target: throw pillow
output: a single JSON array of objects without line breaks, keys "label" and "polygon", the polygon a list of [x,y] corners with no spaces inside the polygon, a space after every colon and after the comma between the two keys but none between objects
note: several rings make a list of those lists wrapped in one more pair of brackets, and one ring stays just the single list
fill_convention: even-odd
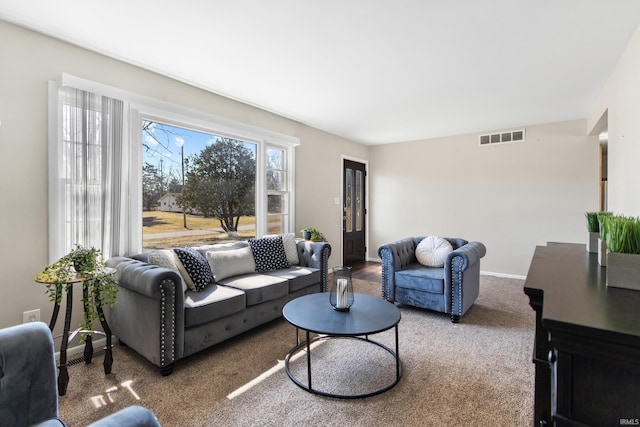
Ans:
[{"label": "throw pillow", "polygon": [[158,266],[176,271],[179,271],[176,263],[175,254],[172,250],[166,249],[159,250],[153,251],[148,254],[148,262]]},{"label": "throw pillow", "polygon": [[291,267],[287,259],[281,236],[276,237],[266,237],[258,239],[250,239],[249,244],[253,253],[256,266],[255,271],[260,273],[261,272],[276,270]]},{"label": "throw pillow", "polygon": [[[299,265],[299,260],[297,246],[296,242],[295,233],[285,233],[280,235],[282,238],[284,248],[287,259],[290,265]],[[263,237],[276,237],[279,235],[267,235]]]},{"label": "throw pillow", "polygon": [[213,272],[214,280],[218,282],[223,279],[233,276],[255,272],[256,266],[251,248],[248,246],[243,248],[223,251],[207,251],[206,258]]},{"label": "throw pillow", "polygon": [[423,265],[430,267],[443,267],[448,254],[453,251],[452,245],[445,239],[435,236],[427,236],[418,245],[415,252],[418,262]]},{"label": "throw pillow", "polygon": [[[178,262],[180,262],[176,260],[176,255],[174,251],[169,249],[161,249],[149,253],[148,258],[148,263],[155,265],[175,271],[182,275],[178,266]],[[182,284],[183,292],[187,290],[188,288],[186,281],[182,278]]]},{"label": "throw pillow", "polygon": [[198,252],[192,248],[187,247],[183,249],[179,248],[174,248],[174,251],[192,282],[193,284],[194,290],[199,292],[205,289],[206,286],[214,282],[212,271],[206,259]]}]

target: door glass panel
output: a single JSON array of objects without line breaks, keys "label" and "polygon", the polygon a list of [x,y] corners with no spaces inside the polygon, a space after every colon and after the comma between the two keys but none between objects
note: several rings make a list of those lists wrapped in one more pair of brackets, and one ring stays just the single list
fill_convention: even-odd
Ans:
[{"label": "door glass panel", "polygon": [[356,231],[362,231],[363,227],[363,190],[363,175],[362,171],[358,170],[356,171],[355,194],[355,213]]},{"label": "door glass panel", "polygon": [[345,174],[345,224],[345,228],[346,232],[353,232],[352,217],[352,203],[353,181],[353,169],[347,168]]}]

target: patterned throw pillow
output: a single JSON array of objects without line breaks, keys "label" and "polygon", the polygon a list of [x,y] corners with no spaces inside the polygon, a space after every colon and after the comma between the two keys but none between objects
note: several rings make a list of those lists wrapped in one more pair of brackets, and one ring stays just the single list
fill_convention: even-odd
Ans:
[{"label": "patterned throw pillow", "polygon": [[286,233],[278,235],[266,235],[263,237],[274,237],[281,236],[282,238],[284,248],[287,259],[290,265],[298,265],[299,261],[295,233]]},{"label": "patterned throw pillow", "polygon": [[258,239],[250,239],[249,244],[253,253],[256,266],[255,271],[259,273],[262,272],[288,268],[290,267],[284,248],[281,235],[276,237],[266,237]]},{"label": "patterned throw pillow", "polygon": [[200,292],[205,289],[206,286],[214,282],[213,275],[208,262],[199,252],[192,248],[187,247],[185,248],[174,248],[175,253],[192,281],[196,291]]}]

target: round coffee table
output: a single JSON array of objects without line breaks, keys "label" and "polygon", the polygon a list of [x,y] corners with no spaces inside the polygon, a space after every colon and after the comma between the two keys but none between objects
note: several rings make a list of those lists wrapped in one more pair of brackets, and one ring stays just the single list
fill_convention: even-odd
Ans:
[{"label": "round coffee table", "polygon": [[[402,373],[402,367],[398,351],[398,324],[401,318],[399,309],[391,303],[380,298],[364,294],[354,293],[354,302],[349,311],[336,311],[329,303],[329,292],[306,295],[295,299],[286,304],[283,309],[283,317],[291,324],[296,327],[296,344],[285,357],[285,370],[292,381],[300,387],[311,393],[335,398],[352,399],[373,396],[384,392],[395,386],[400,380]],[[369,393],[354,395],[345,395],[329,393],[313,388],[311,374],[311,343],[315,341],[324,340],[333,338],[349,338],[359,340],[376,345],[384,349],[395,358],[396,370],[396,377],[394,381],[381,388]],[[306,349],[307,361],[307,383],[305,384],[293,375],[289,367],[289,362],[292,356],[302,349]],[[369,339],[368,335],[379,333],[395,327],[395,351],[381,343]],[[306,341],[299,342],[298,329],[306,331]],[[321,334],[310,339],[310,333]]]}]

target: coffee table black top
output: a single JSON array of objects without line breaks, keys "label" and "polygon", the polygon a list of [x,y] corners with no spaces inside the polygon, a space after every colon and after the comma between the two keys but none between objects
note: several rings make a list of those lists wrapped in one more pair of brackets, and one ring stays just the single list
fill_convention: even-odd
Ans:
[{"label": "coffee table black top", "polygon": [[354,293],[354,302],[349,311],[338,311],[333,309],[329,302],[329,292],[323,292],[306,295],[295,299],[286,304],[283,309],[283,316],[292,325],[310,332],[332,335],[355,336],[373,334],[387,330],[398,324],[401,318],[400,311],[394,304],[380,298],[364,294]]}]

